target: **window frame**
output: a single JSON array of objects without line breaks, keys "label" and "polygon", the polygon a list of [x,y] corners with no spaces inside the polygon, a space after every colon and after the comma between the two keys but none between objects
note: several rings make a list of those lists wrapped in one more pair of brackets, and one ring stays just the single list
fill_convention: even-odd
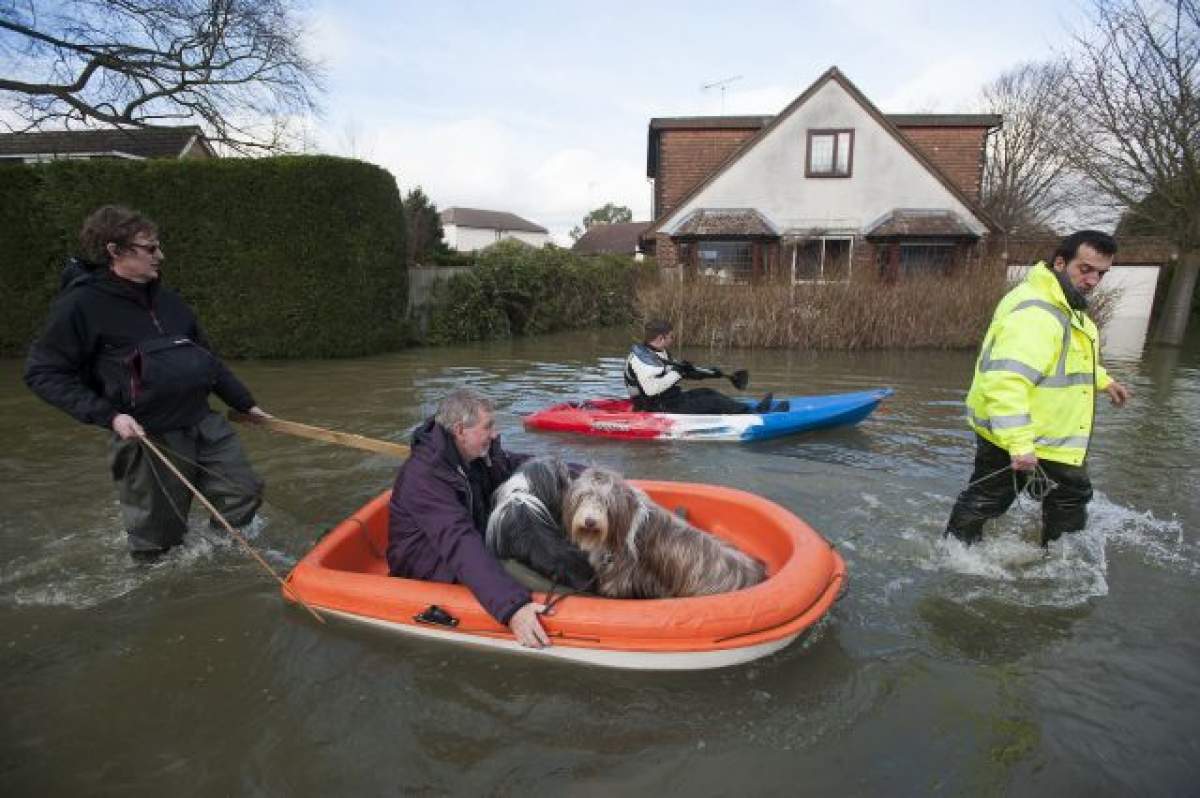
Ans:
[{"label": "window frame", "polygon": [[[823,179],[829,178],[842,179],[853,177],[855,133],[855,128],[815,128],[807,130],[805,169],[805,177]],[[833,136],[833,148],[831,164],[831,170],[827,172],[814,171],[812,161],[813,139],[817,136]],[[848,134],[849,138],[846,172],[842,173],[837,171],[838,159],[838,145],[840,134]]]},{"label": "window frame", "polygon": [[[903,279],[910,279],[919,275],[930,275],[935,276],[948,274],[956,267],[959,247],[957,242],[934,239],[913,238],[897,241],[897,275]],[[905,250],[912,252],[917,250],[936,251],[949,255],[939,263],[933,262],[934,268],[929,268],[924,264],[919,268],[914,269],[911,264],[905,264]]]},{"label": "window frame", "polygon": [[[748,284],[753,282],[755,275],[754,271],[755,257],[754,251],[755,241],[750,238],[731,237],[726,237],[697,240],[692,243],[696,267],[696,274],[700,279],[709,280],[721,284]],[[726,262],[729,266],[728,272],[724,277],[720,276],[720,268],[713,269],[713,274],[705,274],[705,266],[700,253],[707,246],[730,246],[745,247],[748,258],[745,262],[745,269],[738,269],[742,264],[741,260]]]},{"label": "window frame", "polygon": [[[839,283],[847,283],[851,281],[853,274],[855,235],[848,233],[815,235],[807,239],[804,243],[813,243],[819,241],[821,246],[821,258],[818,266],[820,275],[816,278],[800,277],[796,275],[799,256],[799,241],[790,245],[792,253],[790,269],[793,285]],[[848,243],[846,270],[844,277],[833,279],[825,277],[827,242],[832,241],[843,241]]]}]

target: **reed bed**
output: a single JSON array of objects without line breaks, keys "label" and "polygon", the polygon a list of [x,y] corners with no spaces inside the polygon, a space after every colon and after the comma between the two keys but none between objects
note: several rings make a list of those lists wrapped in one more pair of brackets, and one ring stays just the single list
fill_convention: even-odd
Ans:
[{"label": "reed bed", "polygon": [[[637,319],[667,318],[675,325],[677,344],[718,348],[785,348],[819,350],[906,349],[970,349],[978,346],[998,301],[1011,286],[999,265],[985,265],[948,275],[918,275],[888,283],[869,273],[840,283],[722,285],[708,281],[668,282],[640,286],[636,299]],[[1115,300],[1111,292],[1095,300],[1092,317],[1105,318]]]}]

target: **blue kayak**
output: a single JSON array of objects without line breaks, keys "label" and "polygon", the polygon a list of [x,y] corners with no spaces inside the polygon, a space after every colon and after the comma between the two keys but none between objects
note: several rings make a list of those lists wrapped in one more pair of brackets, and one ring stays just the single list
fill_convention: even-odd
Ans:
[{"label": "blue kayak", "polygon": [[[763,440],[805,431],[855,424],[870,415],[883,400],[894,393],[889,387],[867,391],[817,396],[777,397],[775,407],[784,399],[791,405],[788,410],[754,414],[720,415],[681,414],[633,411],[630,400],[609,398],[559,404],[536,412],[524,418],[525,427],[532,429],[568,432],[629,440],[677,440],[744,441]],[[748,406],[754,405],[753,400],[745,400]]]}]

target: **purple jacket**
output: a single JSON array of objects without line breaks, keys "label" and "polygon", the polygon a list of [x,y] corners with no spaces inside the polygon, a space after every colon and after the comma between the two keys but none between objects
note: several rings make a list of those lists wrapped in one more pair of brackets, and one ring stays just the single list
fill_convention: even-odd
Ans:
[{"label": "purple jacket", "polygon": [[483,536],[492,492],[530,456],[503,451],[498,439],[492,443],[488,456],[465,465],[450,433],[430,418],[414,433],[411,456],[399,469],[389,507],[389,530],[387,554],[390,575],[448,583],[460,583],[467,586],[487,612],[506,625],[514,613],[531,599],[531,593],[509,574],[486,548]]}]

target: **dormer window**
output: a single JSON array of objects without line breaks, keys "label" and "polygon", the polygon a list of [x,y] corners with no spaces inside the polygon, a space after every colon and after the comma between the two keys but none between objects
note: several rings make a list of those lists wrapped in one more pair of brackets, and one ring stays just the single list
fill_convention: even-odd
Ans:
[{"label": "dormer window", "polygon": [[806,177],[850,177],[852,172],[854,133],[853,129],[813,129],[808,131],[807,140]]}]

